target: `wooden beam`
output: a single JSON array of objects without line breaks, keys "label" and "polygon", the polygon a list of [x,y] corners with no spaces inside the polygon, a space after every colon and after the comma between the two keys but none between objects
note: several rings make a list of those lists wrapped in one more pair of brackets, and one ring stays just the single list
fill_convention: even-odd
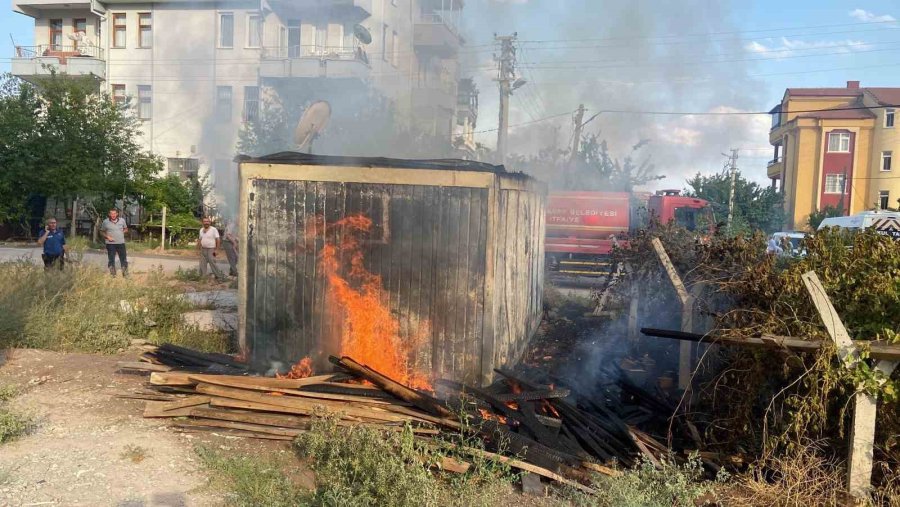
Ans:
[{"label": "wooden beam", "polygon": [[838,355],[845,367],[854,368],[859,359],[858,352],[838,313],[831,302],[824,287],[814,272],[810,271],[800,276],[828,332],[838,349]]}]

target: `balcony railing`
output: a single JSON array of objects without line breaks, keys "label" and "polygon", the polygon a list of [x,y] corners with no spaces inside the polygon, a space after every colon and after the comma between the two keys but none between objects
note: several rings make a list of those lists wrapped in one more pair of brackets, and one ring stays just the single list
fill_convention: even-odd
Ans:
[{"label": "balcony railing", "polygon": [[73,45],[44,44],[33,46],[15,46],[15,58],[28,59],[42,57],[51,57],[60,59],[60,64],[64,64],[67,58],[92,58],[104,60],[104,52],[102,48],[96,46],[83,44]]},{"label": "balcony railing", "polygon": [[442,25],[446,26],[449,30],[455,34],[458,32],[457,27],[453,20],[451,15],[444,15],[437,12],[432,13],[422,14],[418,22],[420,24],[425,24]]},{"label": "balcony railing", "polygon": [[767,166],[770,166],[784,162],[783,161],[783,157],[777,157],[777,158],[770,160],[767,164]]},{"label": "balcony railing", "polygon": [[298,45],[296,46],[286,46],[264,47],[262,55],[264,59],[282,59],[301,58],[327,60],[359,61],[368,64],[369,62],[368,57],[365,51],[361,46],[355,45],[350,47],[338,46]]}]

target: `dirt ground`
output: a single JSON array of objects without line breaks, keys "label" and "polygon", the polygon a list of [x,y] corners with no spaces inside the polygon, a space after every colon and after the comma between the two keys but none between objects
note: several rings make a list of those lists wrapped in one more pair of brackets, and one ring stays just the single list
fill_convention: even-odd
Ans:
[{"label": "dirt ground", "polygon": [[[202,441],[226,449],[232,446],[248,445],[248,441],[211,435],[183,434],[166,428],[163,421],[141,418],[144,401],[116,398],[117,394],[141,389],[145,376],[116,373],[116,361],[134,360],[139,352],[131,351],[119,356],[101,356],[85,354],[66,354],[37,350],[11,350],[0,355],[0,384],[13,384],[22,391],[11,403],[12,408],[35,416],[37,426],[31,434],[3,446],[0,452],[0,506],[64,505],[69,506],[214,506],[224,504],[220,495],[206,487],[206,477],[200,468],[193,447]],[[136,463],[125,454],[129,448],[145,456]]]}]

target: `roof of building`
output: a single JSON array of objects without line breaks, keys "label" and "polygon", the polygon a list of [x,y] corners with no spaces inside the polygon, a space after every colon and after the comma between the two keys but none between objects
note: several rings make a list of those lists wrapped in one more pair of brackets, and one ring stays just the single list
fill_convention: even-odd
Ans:
[{"label": "roof of building", "polygon": [[[869,119],[877,117],[871,110],[866,108],[861,102],[856,101],[850,104],[826,109],[820,111],[803,113],[798,114],[797,117],[824,119]],[[861,108],[859,109],[851,109],[853,108]]]},{"label": "roof of building", "polygon": [[260,163],[325,166],[352,167],[376,167],[406,169],[426,169],[488,172],[513,176],[520,173],[509,173],[504,166],[459,159],[438,159],[416,160],[379,157],[361,157],[317,155],[293,151],[286,151],[259,157],[238,156],[236,161],[243,163]]},{"label": "roof of building", "polygon": [[840,97],[847,96],[854,97],[862,95],[864,89],[843,87],[839,88],[787,88],[787,95],[798,97]]},{"label": "roof of building", "polygon": [[864,90],[870,94],[876,101],[883,105],[900,105],[900,88],[865,88]]}]

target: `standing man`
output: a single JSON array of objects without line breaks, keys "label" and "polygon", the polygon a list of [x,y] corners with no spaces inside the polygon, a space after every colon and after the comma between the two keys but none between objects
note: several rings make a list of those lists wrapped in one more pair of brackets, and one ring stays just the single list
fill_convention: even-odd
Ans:
[{"label": "standing man", "polygon": [[128,276],[128,268],[127,255],[125,241],[125,235],[128,231],[127,225],[125,219],[120,217],[116,208],[111,208],[108,213],[108,218],[103,221],[100,228],[101,233],[105,239],[106,247],[108,258],[108,266],[110,274],[114,277],[116,276],[115,257],[118,255],[124,278]]},{"label": "standing man", "polygon": [[199,238],[197,244],[200,254],[200,261],[199,270],[202,277],[205,277],[207,273],[207,265],[209,265],[215,277],[218,282],[223,282],[226,278],[215,262],[216,251],[220,246],[221,241],[219,233],[216,228],[211,226],[211,219],[205,216],[202,220],[202,227],[199,233]]},{"label": "standing man", "polygon": [[223,246],[229,265],[229,276],[238,276],[237,268],[238,252],[237,254],[238,241],[236,235],[236,220],[233,219],[228,221],[225,228],[225,232],[223,240]]},{"label": "standing man", "polygon": [[64,267],[64,256],[67,248],[63,231],[57,229],[57,220],[51,216],[48,221],[44,231],[38,240],[38,244],[43,246],[42,257],[46,271],[55,266],[57,266],[61,271]]}]

